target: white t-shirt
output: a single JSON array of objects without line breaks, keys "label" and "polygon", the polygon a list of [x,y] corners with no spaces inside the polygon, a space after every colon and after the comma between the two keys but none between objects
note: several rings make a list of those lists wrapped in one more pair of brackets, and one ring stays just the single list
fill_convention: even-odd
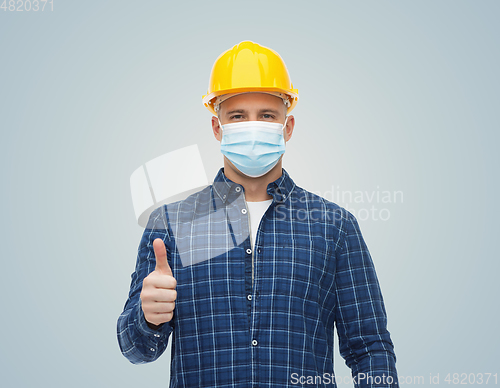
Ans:
[{"label": "white t-shirt", "polygon": [[269,198],[269,200],[254,202],[247,202],[247,206],[250,218],[251,236],[251,245],[253,251],[254,244],[256,237],[257,231],[262,217],[273,200]]}]

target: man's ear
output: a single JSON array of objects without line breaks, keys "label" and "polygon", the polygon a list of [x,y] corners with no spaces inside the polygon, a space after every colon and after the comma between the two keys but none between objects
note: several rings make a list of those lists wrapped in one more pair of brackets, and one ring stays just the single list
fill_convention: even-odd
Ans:
[{"label": "man's ear", "polygon": [[222,137],[222,129],[220,128],[219,121],[217,116],[212,116],[212,120],[211,118],[212,123],[212,127],[215,138],[219,141],[221,141]]},{"label": "man's ear", "polygon": [[293,131],[295,123],[294,117],[293,115],[289,115],[287,120],[286,125],[284,129],[284,137],[286,143],[291,137],[293,132]]}]

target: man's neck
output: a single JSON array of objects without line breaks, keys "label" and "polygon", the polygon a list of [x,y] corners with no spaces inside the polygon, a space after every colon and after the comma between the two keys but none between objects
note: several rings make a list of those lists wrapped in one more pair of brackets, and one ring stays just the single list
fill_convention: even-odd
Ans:
[{"label": "man's neck", "polygon": [[279,162],[268,173],[260,177],[255,178],[249,177],[245,175],[230,165],[226,158],[224,156],[224,174],[230,180],[243,186],[245,191],[245,198],[247,202],[257,202],[272,199],[273,197],[267,194],[267,188],[268,184],[278,179],[282,174],[282,162],[280,158]]}]

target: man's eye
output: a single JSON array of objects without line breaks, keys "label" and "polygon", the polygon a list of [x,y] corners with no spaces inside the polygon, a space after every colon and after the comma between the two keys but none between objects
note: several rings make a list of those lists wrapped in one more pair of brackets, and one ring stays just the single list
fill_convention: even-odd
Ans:
[{"label": "man's eye", "polygon": [[231,119],[238,119],[242,118],[242,115],[234,115],[229,118]]},{"label": "man's eye", "polygon": [[274,116],[270,114],[264,114],[264,116],[263,114],[264,118],[270,119],[274,118]]}]

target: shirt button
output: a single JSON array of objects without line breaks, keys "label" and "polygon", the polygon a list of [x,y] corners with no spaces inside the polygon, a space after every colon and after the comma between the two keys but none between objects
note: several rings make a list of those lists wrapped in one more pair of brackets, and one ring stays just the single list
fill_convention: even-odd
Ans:
[{"label": "shirt button", "polygon": [[241,212],[244,214],[248,213],[246,212],[248,211],[244,208],[240,210],[242,211]]},{"label": "shirt button", "polygon": [[258,252],[259,253],[261,253],[261,249],[259,247]]},{"label": "shirt button", "polygon": [[246,253],[249,254],[253,253],[252,252],[252,251],[249,247],[247,250],[246,248]]},{"label": "shirt button", "polygon": [[235,189],[236,192],[240,192],[241,191],[241,187],[239,186],[238,185]]},{"label": "shirt button", "polygon": [[149,350],[154,352],[156,350],[153,348],[149,348],[151,349]]},{"label": "shirt button", "polygon": [[249,294],[247,297],[247,298],[250,302],[252,299],[252,295]]},{"label": "shirt button", "polygon": [[158,334],[154,334],[155,337],[160,337],[160,335]]},{"label": "shirt button", "polygon": [[253,339],[255,340],[252,340],[252,344],[253,346],[257,346],[258,343],[257,340]]}]

